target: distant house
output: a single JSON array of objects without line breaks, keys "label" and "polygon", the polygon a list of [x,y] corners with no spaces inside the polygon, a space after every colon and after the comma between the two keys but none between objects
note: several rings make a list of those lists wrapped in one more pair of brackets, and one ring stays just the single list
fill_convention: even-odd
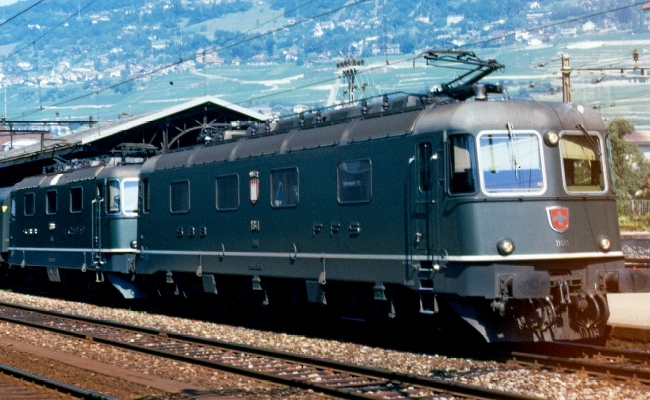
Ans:
[{"label": "distant house", "polygon": [[17,63],[17,66],[23,70],[28,71],[26,70],[30,70],[33,68],[31,64],[32,63],[30,63],[26,61],[21,61]]},{"label": "distant house", "polygon": [[528,21],[538,21],[542,19],[546,14],[546,13],[541,11],[537,11],[535,12],[531,12],[526,15]]},{"label": "distant house", "polygon": [[28,146],[33,144],[40,143],[41,139],[46,140],[54,138],[49,132],[46,132],[47,128],[39,128],[34,130],[44,129],[41,137],[41,133],[22,133],[10,135],[10,131],[3,123],[0,127],[0,151],[7,151],[16,148]]},{"label": "distant house", "polygon": [[156,50],[161,50],[166,48],[167,46],[167,42],[164,40],[153,40],[151,43],[151,47]]},{"label": "distant house", "polygon": [[387,44],[386,47],[386,54],[401,54],[400,48],[400,44]]},{"label": "distant house", "polygon": [[637,145],[639,149],[644,155],[646,159],[650,160],[650,130],[634,130],[634,131],[624,136],[625,141],[629,143],[633,143]]},{"label": "distant house", "polygon": [[67,71],[63,73],[63,78],[67,80],[72,82],[76,82],[80,79],[78,74],[75,73],[71,71]]},{"label": "distant house", "polygon": [[112,78],[121,78],[122,75],[121,70],[119,67],[114,67],[116,68],[108,68],[103,71],[104,74],[107,75]]},{"label": "distant house", "polygon": [[447,16],[446,22],[447,26],[460,23],[462,21],[465,19],[464,15],[455,15],[451,14]]},{"label": "distant house", "polygon": [[560,30],[561,35],[566,36],[576,36],[577,34],[577,28],[573,27],[574,28],[564,28]]},{"label": "distant house", "polygon": [[586,23],[582,25],[582,28],[584,32],[590,32],[595,31],[596,27],[596,24],[590,21],[587,21]]},{"label": "distant house", "polygon": [[71,65],[69,61],[63,60],[64,61],[60,61],[57,66],[56,69],[58,72],[62,72],[67,70],[71,68]]},{"label": "distant house", "polygon": [[214,64],[221,65],[225,62],[224,61],[215,51],[213,51],[204,54],[204,62],[207,64]]},{"label": "distant house", "polygon": [[335,26],[333,22],[331,21],[327,21],[318,23],[317,22],[317,26],[324,30],[327,29],[327,30],[331,30],[335,29]]}]

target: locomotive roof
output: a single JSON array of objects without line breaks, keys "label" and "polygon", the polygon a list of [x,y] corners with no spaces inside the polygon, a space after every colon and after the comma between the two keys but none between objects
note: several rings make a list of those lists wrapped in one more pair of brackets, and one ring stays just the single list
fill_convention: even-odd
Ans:
[{"label": "locomotive roof", "polygon": [[51,186],[58,186],[97,178],[120,177],[137,177],[142,164],[129,164],[127,165],[101,165],[74,169],[61,172],[57,172],[34,176],[26,178],[14,185],[12,191]]},{"label": "locomotive roof", "polygon": [[568,103],[550,103],[530,101],[483,101],[442,103],[426,106],[419,100],[410,99],[393,101],[387,111],[369,109],[368,114],[362,114],[359,108],[337,110],[324,116],[322,122],[317,123],[315,115],[278,122],[273,132],[267,134],[248,136],[237,140],[169,152],[149,159],[142,168],[143,173],[159,170],[235,160],[244,158],[285,153],[327,146],[342,146],[355,142],[392,136],[441,131],[456,131],[475,132],[488,129],[504,129],[509,122],[516,128],[523,127],[536,129],[575,130],[579,123],[589,130],[605,130],[604,125],[599,115],[590,108]]},{"label": "locomotive roof", "polygon": [[163,169],[178,168],[266,155],[280,154],[314,148],[346,145],[350,143],[383,137],[411,134],[424,106],[416,96],[408,96],[392,101],[387,111],[378,111],[382,105],[371,106],[367,114],[362,114],[359,107],[337,110],[324,116],[322,123],[316,123],[316,118],[313,114],[306,117],[301,128],[298,118],[278,122],[271,133],[248,136],[237,140],[169,152],[149,159],[142,168],[143,173]]},{"label": "locomotive roof", "polygon": [[414,133],[438,131],[460,131],[475,132],[483,130],[503,130],[509,122],[515,129],[523,127],[534,129],[552,129],[558,131],[569,130],[576,131],[579,123],[588,130],[594,130],[601,131],[606,129],[600,115],[588,107],[572,103],[550,102],[540,102],[524,100],[515,100],[513,101],[490,101],[455,103],[454,105],[435,108],[420,120]]}]

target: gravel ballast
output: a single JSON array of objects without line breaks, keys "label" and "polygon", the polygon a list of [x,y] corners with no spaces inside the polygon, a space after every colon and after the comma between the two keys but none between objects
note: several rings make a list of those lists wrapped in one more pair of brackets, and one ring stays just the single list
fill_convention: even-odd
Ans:
[{"label": "gravel ballast", "polygon": [[[495,389],[552,399],[650,399],[650,394],[647,386],[571,374],[528,369],[496,362],[452,358],[436,355],[391,350],[332,340],[312,338],[299,335],[271,332],[227,325],[91,305],[0,291],[0,301],[95,318],[109,320],[173,332],[268,348],[385,369],[400,372],[440,378]],[[129,369],[170,379],[185,381],[199,387],[214,390],[222,390],[224,395],[251,398],[304,398],[305,394],[293,394],[277,388],[257,384],[249,379],[236,377],[176,362],[163,362],[157,358],[79,340],[70,339],[54,334],[3,323],[0,327],[0,336],[61,351]],[[313,393],[306,397],[323,398],[320,394]]]}]

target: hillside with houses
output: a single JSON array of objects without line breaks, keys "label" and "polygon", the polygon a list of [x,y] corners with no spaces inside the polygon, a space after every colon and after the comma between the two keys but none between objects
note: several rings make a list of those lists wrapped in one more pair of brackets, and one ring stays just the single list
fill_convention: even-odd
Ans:
[{"label": "hillside with houses", "polygon": [[[358,57],[387,54],[410,54],[426,48],[488,47],[518,44],[541,46],[559,36],[575,36],[615,30],[648,31],[647,21],[640,8],[623,10],[561,25],[551,25],[558,21],[617,7],[623,1],[509,1],[505,3],[494,0],[479,2],[429,2],[413,1],[359,2],[356,6],[339,0],[301,8],[298,1],[262,0],[188,0],[180,2],[162,0],[98,2],[89,8],[61,0],[46,2],[6,23],[0,33],[1,66],[0,81],[3,87],[21,85],[28,87],[61,88],[68,84],[84,83],[85,90],[131,80],[118,90],[127,91],[155,75],[196,68],[206,65],[253,63],[293,63],[330,62],[341,57]],[[1,8],[0,20],[7,19],[25,7],[26,2],[20,2]],[[219,23],[239,19],[242,23]]]}]

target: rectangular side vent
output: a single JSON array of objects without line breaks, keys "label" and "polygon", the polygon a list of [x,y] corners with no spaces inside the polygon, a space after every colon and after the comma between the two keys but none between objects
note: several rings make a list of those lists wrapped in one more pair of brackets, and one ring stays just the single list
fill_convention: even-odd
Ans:
[{"label": "rectangular side vent", "polygon": [[330,121],[333,122],[339,122],[344,120],[348,118],[349,112],[350,111],[344,111],[346,112],[341,112],[331,113],[329,116]]},{"label": "rectangular side vent", "polygon": [[291,121],[287,121],[278,123],[276,130],[280,131],[289,130],[293,129],[294,125],[294,121],[293,120]]}]

